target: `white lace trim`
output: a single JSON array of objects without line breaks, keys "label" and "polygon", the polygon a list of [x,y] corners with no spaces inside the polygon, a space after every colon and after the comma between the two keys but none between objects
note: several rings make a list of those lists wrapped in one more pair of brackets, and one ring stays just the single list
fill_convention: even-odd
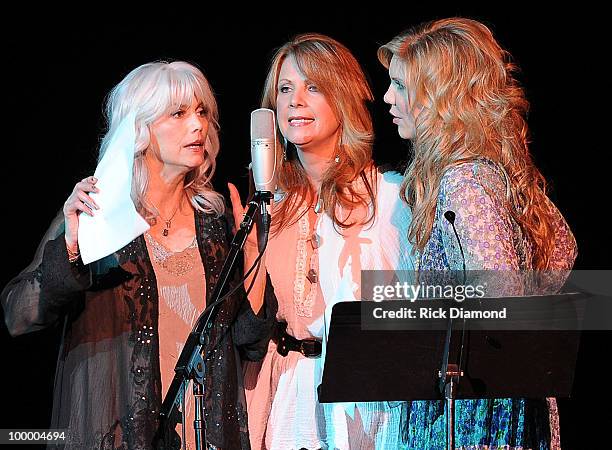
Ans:
[{"label": "white lace trim", "polygon": [[[305,295],[307,275],[308,271],[311,269],[318,273],[318,252],[317,248],[313,246],[313,252],[310,258],[309,264],[307,264],[307,244],[309,240],[310,242],[308,213],[306,212],[300,218],[298,222],[298,229],[297,250],[295,274],[294,287],[294,306],[297,315],[303,317],[312,317],[312,310],[317,290],[315,284],[311,284],[308,294]],[[302,214],[301,209],[297,214]]]},{"label": "white lace trim", "polygon": [[190,245],[181,251],[174,252],[166,248],[152,237],[149,233],[145,233],[146,240],[149,244],[152,254],[154,263],[162,268],[167,272],[175,276],[183,276],[192,270],[195,266],[198,255],[197,244],[195,235]]}]

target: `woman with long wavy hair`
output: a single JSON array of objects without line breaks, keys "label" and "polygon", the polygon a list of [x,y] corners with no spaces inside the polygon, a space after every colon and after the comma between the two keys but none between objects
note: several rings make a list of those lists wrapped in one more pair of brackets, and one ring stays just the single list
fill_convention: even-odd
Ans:
[{"label": "woman with long wavy hair", "polygon": [[[390,86],[384,97],[400,136],[412,142],[412,159],[405,173],[401,195],[413,212],[408,238],[414,247],[420,271],[441,270],[461,270],[464,263],[467,270],[524,271],[562,271],[571,269],[576,256],[576,243],[565,220],[546,195],[546,181],[534,164],[528,148],[528,129],[525,119],[528,103],[514,76],[516,67],[485,25],[470,19],[450,18],[419,25],[399,35],[378,50],[379,61],[389,70]],[[522,399],[458,400],[456,416],[457,448],[554,448],[559,446],[558,414],[555,400],[529,401]],[[409,426],[409,448],[444,448],[446,419],[439,402],[412,402]],[[454,212],[454,224],[464,251],[462,255],[450,221],[444,216]]]},{"label": "woman with long wavy hair", "polygon": [[[51,428],[68,429],[59,447],[69,449],[177,449],[182,447],[176,422],[181,420],[177,407],[162,427],[160,409],[174,375],[174,368],[187,337],[210,297],[229,249],[233,222],[227,219],[223,197],[213,190],[211,182],[219,149],[217,104],[207,79],[197,67],[184,61],[146,63],[134,69],[109,92],[107,107],[108,130],[100,147],[100,164],[107,172],[78,182],[41,243],[31,265],[7,284],[1,295],[7,326],[13,336],[60,324],[63,331],[55,384]],[[213,319],[205,359],[217,361],[204,366],[206,448],[248,449],[246,409],[238,349],[244,358],[263,358],[272,322],[256,316],[242,289],[226,301]],[[79,231],[100,216],[96,246],[106,252],[97,258],[85,257],[87,248]],[[187,448],[195,448],[193,397],[185,395],[183,410]],[[133,233],[125,211],[139,212],[143,230]]]},{"label": "woman with long wavy hair", "polygon": [[265,266],[278,301],[277,330],[262,363],[248,363],[245,376],[251,442],[253,449],[398,448],[403,403],[361,403],[346,405],[318,403],[316,387],[320,384],[322,368],[321,354],[324,337],[324,311],[338,301],[361,300],[360,277],[362,269],[391,269],[412,267],[407,236],[409,211],[399,198],[400,175],[396,173],[379,173],[372,163],[372,121],[367,107],[372,95],[364,74],[356,60],[347,48],[330,37],[318,34],[306,34],[295,37],[276,52],[266,81],[262,106],[276,111],[278,161],[280,172],[276,200],[272,213],[272,231],[265,257]]}]

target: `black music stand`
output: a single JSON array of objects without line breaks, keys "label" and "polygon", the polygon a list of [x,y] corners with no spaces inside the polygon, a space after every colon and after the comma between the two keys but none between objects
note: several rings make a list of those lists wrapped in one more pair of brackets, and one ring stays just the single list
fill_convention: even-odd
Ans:
[{"label": "black music stand", "polygon": [[[435,400],[445,400],[439,386],[439,376],[446,338],[446,329],[418,330],[377,330],[363,329],[361,317],[363,302],[341,302],[333,306],[328,338],[322,382],[318,389],[320,402],[349,402]],[[580,332],[572,329],[550,331],[468,330],[465,335],[462,363],[458,371],[462,374],[454,392],[454,399],[485,398],[525,398],[570,397],[580,337]],[[450,345],[449,362],[459,362],[462,331],[455,328]],[[431,299],[413,303],[402,301],[384,302],[411,306],[430,305]]]}]

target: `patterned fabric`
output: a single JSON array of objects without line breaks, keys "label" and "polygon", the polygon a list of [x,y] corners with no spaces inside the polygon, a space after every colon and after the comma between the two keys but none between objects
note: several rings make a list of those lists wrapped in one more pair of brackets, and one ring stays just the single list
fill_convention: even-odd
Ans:
[{"label": "patterned fabric", "polygon": [[[452,227],[444,217],[445,211],[453,211],[456,215],[455,226],[465,254],[466,270],[510,270],[515,271],[532,269],[532,248],[519,226],[511,217],[506,206],[506,180],[502,171],[493,163],[485,159],[455,166],[446,171],[441,181],[434,224],[430,238],[419,258],[419,270],[462,270],[463,259]],[[555,399],[539,400],[513,399],[478,399],[456,401],[456,445],[461,448],[478,449],[504,448],[539,449],[560,448],[558,418]],[[444,449],[446,420],[442,402],[427,401],[415,402],[411,406],[409,421],[409,439],[407,449]],[[555,216],[556,244],[550,269],[561,271],[570,270],[576,257],[576,242],[567,224],[552,202],[548,201],[547,207]],[[522,295],[520,284],[511,283],[500,288],[497,294]]]},{"label": "patterned fabric", "polygon": [[[303,205],[297,212],[298,216],[301,216],[297,223],[298,229],[298,236],[296,240],[297,252],[295,272],[294,291],[294,304],[297,316],[312,317],[312,309],[316,294],[316,289],[309,289],[307,295],[305,294],[307,280],[308,282],[307,274],[311,269],[316,271],[317,247],[312,245],[314,241],[313,237],[316,233],[309,236],[309,227],[307,207]],[[307,256],[309,251],[307,247],[311,247],[311,252],[310,257]]]},{"label": "patterned fabric", "polygon": [[175,277],[180,277],[190,272],[198,262],[197,240],[194,235],[192,243],[181,252],[171,252],[158,242],[147,232],[145,238],[150,248],[149,253],[153,255],[153,261],[156,265],[156,272],[158,268]]},{"label": "patterned fabric", "polygon": [[[63,231],[63,222],[61,212],[44,237],[32,264],[8,284],[1,296],[8,328],[12,335],[19,335],[63,321],[63,335],[55,381],[53,415],[50,427],[70,429],[65,448],[115,450],[180,449],[180,440],[174,431],[175,423],[170,423],[167,430],[159,430],[158,416],[162,398],[159,358],[158,315],[159,300],[156,280],[143,235],[137,238],[116,253],[87,266],[68,263]],[[206,358],[205,389],[205,419],[208,443],[221,448],[249,448],[246,412],[239,354],[251,360],[264,357],[272,323],[271,319],[259,319],[252,311],[243,290],[238,289],[237,293],[224,303],[214,319]],[[195,213],[195,225],[198,248],[206,276],[206,292],[212,292],[219,276],[232,232],[227,218]],[[266,289],[266,304],[274,303],[273,292]]]}]

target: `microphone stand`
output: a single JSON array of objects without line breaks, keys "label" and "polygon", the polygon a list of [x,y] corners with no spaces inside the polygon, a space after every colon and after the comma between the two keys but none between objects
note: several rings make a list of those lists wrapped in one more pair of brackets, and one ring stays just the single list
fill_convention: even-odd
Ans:
[{"label": "microphone stand", "polygon": [[[461,368],[462,363],[465,333],[465,318],[464,320],[461,338],[461,347],[460,351],[459,364],[449,363],[450,351],[450,345],[452,338],[453,319],[449,316],[448,322],[441,368],[438,373],[439,381],[439,390],[444,395],[447,420],[447,429],[446,427],[447,441],[446,446],[447,450],[455,450],[455,404],[456,390],[460,380],[463,375]],[[466,273],[465,258],[461,242],[454,224],[456,214],[452,211],[446,211],[444,214],[445,219],[450,223],[457,239],[462,257],[463,279],[463,285],[465,285],[467,276]]]},{"label": "microphone stand", "polygon": [[[438,373],[439,379],[439,388],[445,399],[447,418],[447,450],[453,450],[455,447],[455,403],[456,389],[459,382],[459,378],[464,375],[458,364],[449,363],[449,349],[452,336],[452,319],[449,317],[441,369]],[[462,349],[463,347],[463,332],[462,334]]]},{"label": "microphone stand", "polygon": [[185,394],[184,388],[190,380],[194,382],[193,389],[195,404],[195,413],[194,426],[196,450],[202,450],[206,449],[206,435],[204,413],[204,391],[205,363],[201,352],[208,344],[208,333],[212,327],[212,319],[216,313],[218,305],[226,299],[221,295],[234,267],[239,253],[242,249],[254,222],[255,216],[258,211],[264,216],[268,216],[266,208],[273,196],[271,192],[265,191],[256,191],[244,215],[241,223],[230,245],[230,249],[222,268],[217,282],[210,297],[211,303],[200,315],[192,331],[189,335],[175,367],[175,374],[161,407],[160,414],[160,431],[165,430],[165,426],[172,413],[180,394]]}]

